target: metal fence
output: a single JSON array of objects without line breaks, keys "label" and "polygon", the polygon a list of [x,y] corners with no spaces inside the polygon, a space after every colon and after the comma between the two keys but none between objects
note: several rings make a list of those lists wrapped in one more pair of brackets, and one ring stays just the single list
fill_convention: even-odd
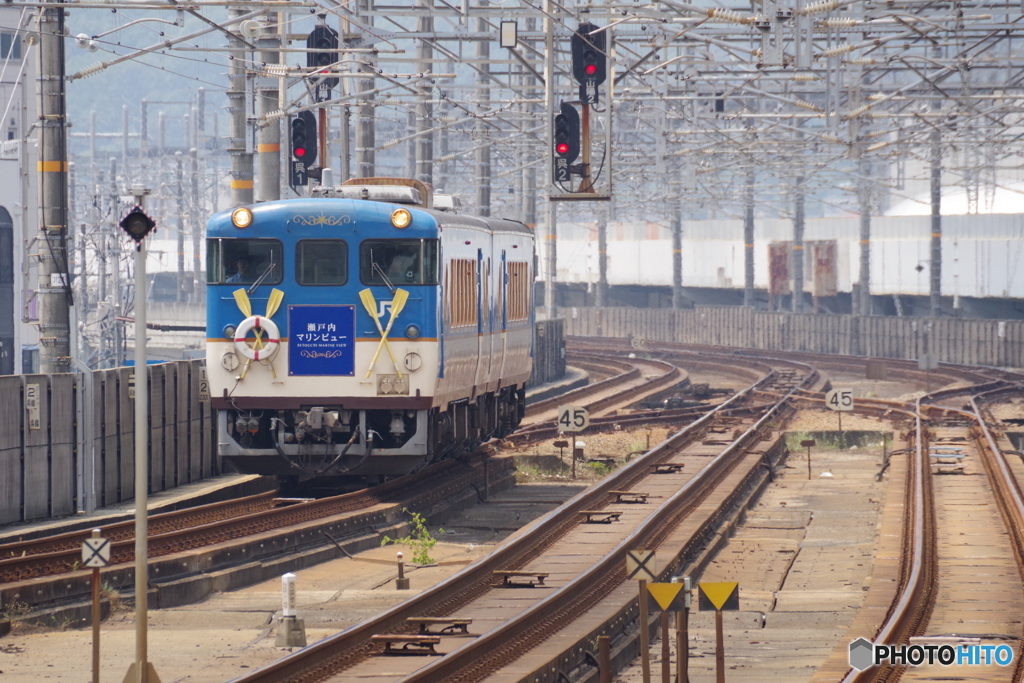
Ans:
[{"label": "metal fence", "polygon": [[[134,499],[134,400],[128,396],[134,389],[134,368],[122,368],[79,374],[0,376],[0,395],[5,398],[7,408],[0,412],[0,524],[66,515]],[[165,490],[219,473],[209,403],[198,401],[203,361],[175,362],[150,366],[150,417],[149,456],[150,492]]]},{"label": "metal fence", "polygon": [[653,340],[763,349],[916,360],[926,353],[935,355],[940,362],[1009,367],[1024,367],[1024,321],[946,318],[910,318],[838,315],[818,315],[760,312],[741,307],[697,307],[688,310],[617,308],[567,308],[558,310],[558,316],[565,318],[567,335],[619,337],[642,337]]}]

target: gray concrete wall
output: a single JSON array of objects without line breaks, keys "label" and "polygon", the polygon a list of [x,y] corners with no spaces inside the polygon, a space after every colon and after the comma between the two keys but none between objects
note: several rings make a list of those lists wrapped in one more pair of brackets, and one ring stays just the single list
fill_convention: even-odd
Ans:
[{"label": "gray concrete wall", "polygon": [[[84,491],[94,491],[98,507],[134,499],[134,401],[129,398],[128,379],[134,368],[93,371],[93,395],[83,397],[91,409],[93,429],[92,451],[95,467],[88,468],[89,443],[81,450],[82,436],[77,416],[80,374],[0,376],[0,394],[8,407],[0,412],[0,524],[72,515],[85,503],[79,499],[79,476]],[[198,401],[202,361],[180,361],[150,367],[150,418],[149,455],[150,491],[161,491],[219,473],[209,403]],[[37,393],[37,409],[30,409],[28,397]]]},{"label": "gray concrete wall", "polygon": [[528,383],[528,387],[533,387],[562,378],[565,373],[565,321],[560,319],[539,320],[535,323],[533,363],[532,373]]},{"label": "gray concrete wall", "polygon": [[801,351],[883,358],[914,359],[931,350],[941,362],[1024,368],[1024,320],[943,319],[837,315],[801,315],[760,312],[741,307],[697,307],[687,310],[619,308],[567,308],[558,310],[558,315],[565,319],[566,334],[572,336],[642,337],[652,340],[788,351]]}]

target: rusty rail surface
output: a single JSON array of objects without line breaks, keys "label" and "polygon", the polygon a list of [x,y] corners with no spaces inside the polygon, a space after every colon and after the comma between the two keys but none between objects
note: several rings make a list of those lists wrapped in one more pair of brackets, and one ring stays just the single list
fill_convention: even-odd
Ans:
[{"label": "rusty rail surface", "polygon": [[[1021,392],[1021,387],[1002,378],[993,379],[991,373],[976,373],[983,382],[973,386],[938,390],[918,399],[916,403],[916,433],[913,465],[911,469],[912,483],[908,488],[906,509],[912,513],[912,520],[906,525],[900,584],[897,599],[873,640],[888,644],[906,644],[912,636],[921,634],[934,606],[938,568],[934,503],[927,452],[927,430],[924,424],[925,416],[937,421],[959,418],[973,421],[971,429],[983,465],[991,482],[993,497],[1007,527],[1020,574],[1024,579],[1024,498],[981,408],[981,403],[1005,392]],[[901,667],[886,666],[858,671],[850,669],[842,683],[887,683],[898,680],[902,671]],[[969,393],[969,410],[933,405],[925,405],[924,401],[939,401]],[[1024,662],[1020,660],[1021,650],[1019,646],[1011,681],[1018,683],[1024,678]],[[993,373],[1011,378],[1015,373]]]},{"label": "rusty rail surface", "polygon": [[[198,526],[169,525],[169,530],[149,534],[149,557],[153,558],[242,538],[252,535],[368,508],[374,505],[440,487],[453,481],[453,469],[460,467],[456,461],[448,460],[431,466],[418,473],[405,476],[375,487],[322,499],[298,503],[284,507],[267,507],[212,521],[201,522],[203,514],[189,515],[189,510],[166,514],[201,520]],[[7,544],[7,551],[17,555],[0,558],[0,583],[11,582],[74,571],[81,559],[81,544],[68,548],[65,539],[62,549],[21,556],[19,544]],[[134,562],[134,534],[125,535],[122,529],[119,537],[111,543],[110,565]],[[229,502],[222,505],[227,509],[244,510],[245,505],[233,508]],[[49,539],[39,539],[28,543],[36,546]],[[253,504],[259,509],[259,500]],[[105,536],[107,527],[101,527]],[[482,452],[475,457],[485,457]],[[122,527],[124,523],[111,526]]]},{"label": "rusty rail surface", "polygon": [[[572,403],[583,405],[593,412],[599,411],[618,404],[628,405],[631,398],[654,390],[671,387],[685,379],[683,371],[668,362],[650,359],[642,359],[634,363],[622,362],[627,370],[599,382],[575,389],[562,395],[532,404],[527,408],[527,418],[533,418],[556,409],[561,405]],[[590,400],[594,396],[641,379],[642,375],[640,364],[661,366],[664,374],[643,384],[619,390],[607,397]],[[592,356],[591,360],[618,363],[618,361],[606,357]]]},{"label": "rusty rail surface", "polygon": [[[272,508],[277,491],[269,491],[248,497],[212,503],[154,515],[148,519],[150,532],[154,535],[214,522]],[[0,558],[35,555],[65,551],[80,552],[83,540],[91,536],[91,530],[80,530],[56,535],[0,544]],[[104,536],[114,542],[134,538],[135,521],[131,520],[102,526]]]}]

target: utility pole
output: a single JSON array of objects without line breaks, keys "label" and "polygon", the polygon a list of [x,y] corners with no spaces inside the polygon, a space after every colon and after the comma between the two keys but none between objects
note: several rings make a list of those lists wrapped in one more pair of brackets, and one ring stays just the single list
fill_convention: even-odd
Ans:
[{"label": "utility pole", "polygon": [[[545,52],[544,76],[547,128],[545,138],[546,154],[548,161],[546,185],[550,186],[553,170],[554,158],[550,151],[550,147],[553,137],[554,87],[555,72],[554,67],[553,0],[543,0],[543,24],[545,35]],[[554,318],[555,300],[555,287],[557,260],[556,238],[557,232],[557,204],[549,198],[547,203],[546,230],[544,252],[547,258],[545,277],[544,302],[547,318]]]},{"label": "utility pole", "polygon": [[937,318],[941,313],[942,220],[941,213],[941,178],[942,172],[941,149],[941,132],[935,130],[930,135],[931,146],[930,153],[931,174],[930,181],[931,209],[931,249],[930,272],[930,317]]},{"label": "utility pole", "polygon": [[[236,50],[229,66],[229,89],[227,93],[229,105],[230,127],[228,152],[231,158],[231,206],[239,206],[252,204],[254,200],[253,185],[253,155],[247,148],[248,129],[246,105],[247,59],[250,53],[241,50],[247,46],[233,32],[233,36],[229,41],[231,47]],[[237,7],[229,7],[229,17],[238,17],[247,13],[247,8]],[[236,33],[239,27],[236,23],[233,29]]]},{"label": "utility pole", "polygon": [[[264,124],[258,131],[258,144],[257,148],[259,180],[258,187],[258,197],[260,201],[273,201],[281,198],[281,129],[279,120],[266,121],[270,113],[280,109],[278,80],[264,72],[259,75],[258,99],[258,117]],[[279,42],[272,30],[264,25],[258,45],[261,49],[259,59],[264,64],[276,64],[280,62]],[[326,160],[326,150],[323,158]]]},{"label": "utility pole", "polygon": [[746,181],[746,201],[744,219],[744,239],[745,283],[743,305],[747,307],[754,307],[754,193],[755,177],[754,160],[750,158]]},{"label": "utility pole", "polygon": [[177,235],[177,277],[176,298],[178,302],[186,302],[191,294],[192,286],[187,287],[189,291],[185,291],[185,207],[183,181],[183,156],[181,151],[175,151],[176,179],[175,190],[177,219],[176,223]]},{"label": "utility pole", "polygon": [[[356,133],[357,177],[373,177],[375,173],[375,108],[372,101],[374,96],[371,92],[374,88],[374,72],[377,62],[377,53],[373,52],[359,68],[367,77],[359,79],[357,83],[360,104],[357,108],[358,115]],[[372,13],[373,0],[359,0],[358,6],[360,11],[357,17],[365,26],[372,27],[374,21]]]},{"label": "utility pole", "polygon": [[[491,145],[480,143],[476,151],[476,177],[477,194],[476,198],[477,210],[480,216],[487,217],[491,215]],[[478,40],[475,45],[479,71],[477,76],[478,92],[478,113],[482,113],[487,109],[490,98],[489,78],[490,42],[486,40]],[[476,123],[476,130],[480,137],[479,143],[489,134],[487,124],[481,120]],[[480,17],[477,21],[477,31],[485,33],[492,29],[486,18]],[[479,0],[479,8],[486,8],[488,4],[487,0]],[[554,213],[549,211],[549,216]]]},{"label": "utility pole", "polygon": [[596,293],[596,307],[601,308],[608,306],[607,254],[607,236],[608,224],[614,209],[614,199],[609,203],[607,211],[599,211],[598,220],[598,279]]},{"label": "utility pole", "polygon": [[40,218],[38,282],[40,353],[40,373],[47,374],[68,372],[71,359],[69,316],[72,299],[67,259],[67,233],[68,165],[66,143],[65,59],[64,50],[64,8],[60,6],[41,8],[39,20],[40,55],[39,93],[40,99],[38,137],[40,184]]},{"label": "utility pole", "polygon": [[859,167],[858,191],[860,219],[860,265],[859,272],[860,288],[860,302],[854,302],[854,311],[863,316],[871,315],[870,251],[871,226],[871,208],[869,182],[869,178],[871,171],[870,163],[862,152]]},{"label": "utility pole", "polygon": [[670,223],[672,234],[672,262],[673,266],[672,295],[672,309],[680,309],[683,302],[682,283],[682,203],[672,206],[672,214]]},{"label": "utility pole", "polygon": [[[431,88],[428,81],[419,85],[415,111],[416,152],[415,157],[416,161],[415,178],[429,185],[433,185],[433,153],[432,110],[430,102]],[[432,71],[432,50],[429,41],[425,37],[418,39],[416,46],[416,70],[420,73],[428,73]],[[434,30],[433,19],[428,13],[429,4],[422,0],[416,0],[415,8],[424,12],[417,19],[417,31],[424,36],[431,34]]]},{"label": "utility pole", "polygon": [[[193,276],[194,282],[192,303],[197,303],[205,301],[204,290],[201,284],[200,274],[201,270],[200,251],[200,245],[202,238],[202,215],[199,192],[199,167],[198,150],[194,147],[190,150],[191,176],[191,191],[189,216],[190,220],[193,263]],[[200,131],[197,126],[197,136]]]},{"label": "utility pole", "polygon": [[[136,632],[135,658],[122,683],[160,683],[160,679],[148,657],[148,498],[149,476],[149,402],[150,392],[147,356],[147,289],[145,235],[136,239],[134,284],[135,372],[136,387],[134,404],[135,524],[135,627]],[[150,192],[141,185],[135,185],[132,189],[136,205],[144,210],[145,198]]]},{"label": "utility pole", "polygon": [[802,170],[799,170],[800,175],[795,178],[794,191],[795,196],[794,201],[795,205],[794,210],[792,255],[794,279],[792,301],[792,313],[803,313],[804,269],[804,235],[805,229],[804,194]]}]

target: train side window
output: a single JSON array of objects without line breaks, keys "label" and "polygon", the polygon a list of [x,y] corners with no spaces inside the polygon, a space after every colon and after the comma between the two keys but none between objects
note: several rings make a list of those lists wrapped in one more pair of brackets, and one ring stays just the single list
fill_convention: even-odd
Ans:
[{"label": "train side window", "polygon": [[529,274],[529,262],[507,262],[508,276],[508,321],[515,321],[527,320],[529,316],[531,284]]},{"label": "train side window", "polygon": [[342,240],[302,240],[297,243],[296,260],[296,280],[301,285],[344,285],[348,279],[348,252],[347,243]]},{"label": "train side window", "polygon": [[211,284],[252,284],[262,277],[261,284],[274,285],[281,283],[283,274],[283,249],[280,241],[272,239],[210,239],[208,245],[207,282]]},{"label": "train side window", "polygon": [[451,259],[447,276],[448,310],[451,327],[476,326],[478,317],[476,271],[477,261],[469,259]]},{"label": "train side window", "polygon": [[364,240],[360,246],[360,278],[363,283],[369,285],[436,285],[438,281],[437,271],[438,247],[438,240]]}]

